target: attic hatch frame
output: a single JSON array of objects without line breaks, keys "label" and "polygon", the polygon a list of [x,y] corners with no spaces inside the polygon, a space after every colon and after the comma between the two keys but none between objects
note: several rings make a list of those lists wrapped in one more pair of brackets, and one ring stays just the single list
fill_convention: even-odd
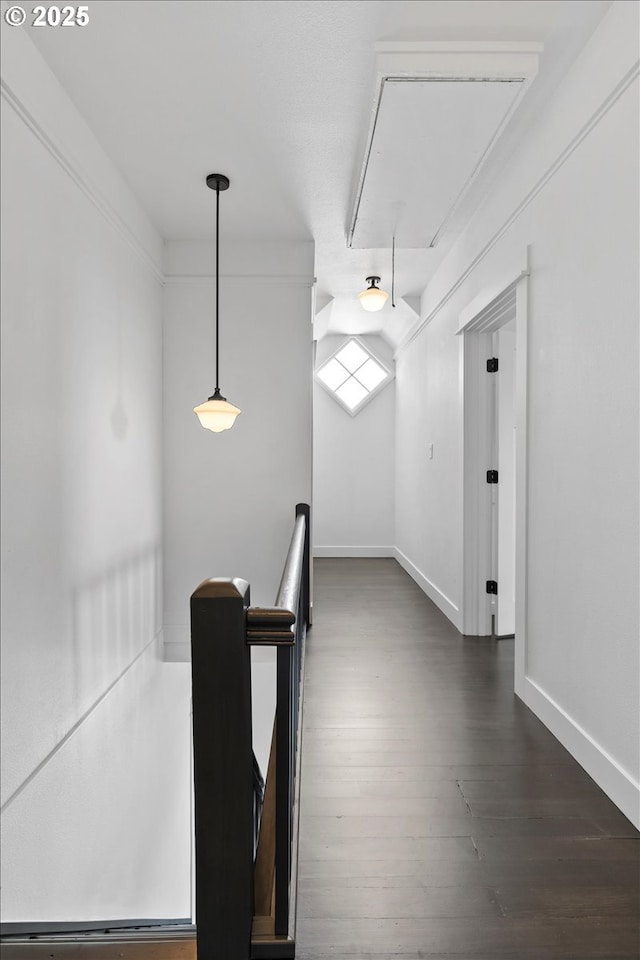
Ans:
[{"label": "attic hatch frame", "polygon": [[[526,42],[463,42],[420,42],[377,43],[375,47],[377,55],[377,65],[371,116],[362,165],[354,198],[352,214],[347,237],[347,248],[353,248],[355,234],[386,83],[520,83],[520,89],[489,140],[446,215],[432,237],[428,247],[433,249],[473,184],[537,73],[539,56],[543,50],[543,44]],[[394,236],[402,242],[397,223],[392,225],[389,236]]]}]

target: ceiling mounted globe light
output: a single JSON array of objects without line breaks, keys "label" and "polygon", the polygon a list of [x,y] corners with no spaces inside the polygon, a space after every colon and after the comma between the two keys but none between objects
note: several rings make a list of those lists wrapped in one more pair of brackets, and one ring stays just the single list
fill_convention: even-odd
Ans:
[{"label": "ceiling mounted globe light", "polygon": [[216,383],[213,395],[203,403],[194,408],[194,412],[204,428],[217,433],[231,428],[241,410],[221,395],[219,384],[219,193],[228,189],[230,183],[228,178],[221,174],[209,174],[206,178],[206,183],[209,188],[216,191],[216,260],[215,283],[215,341],[216,363]]},{"label": "ceiling mounted globe light", "polygon": [[370,276],[365,279],[369,286],[358,295],[362,307],[369,312],[373,312],[381,310],[388,298],[388,294],[379,288],[376,284],[380,282],[380,277],[376,276]]}]

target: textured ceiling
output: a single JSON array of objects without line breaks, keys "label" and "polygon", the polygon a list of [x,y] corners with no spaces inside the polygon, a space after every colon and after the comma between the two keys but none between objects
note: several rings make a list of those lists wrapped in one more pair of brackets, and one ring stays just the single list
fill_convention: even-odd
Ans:
[{"label": "textured ceiling", "polygon": [[[497,40],[540,41],[545,44],[540,73],[504,135],[505,147],[544,99],[607,9],[610,0],[446,0],[439,2],[388,0],[143,0],[91,0],[89,25],[81,29],[29,29],[33,40],[131,187],[162,236],[169,239],[212,238],[211,198],[202,181],[213,169],[227,174],[233,183],[224,200],[226,237],[315,239],[319,304],[332,297],[342,302],[335,322],[348,331],[350,311],[362,327],[356,295],[368,274],[379,273],[389,289],[389,249],[348,250],[346,237],[368,132],[374,87],[376,42],[414,40]],[[417,296],[472,208],[473,192],[437,248],[397,251],[396,289],[399,296]],[[380,327],[379,315],[371,315],[370,323]]]}]

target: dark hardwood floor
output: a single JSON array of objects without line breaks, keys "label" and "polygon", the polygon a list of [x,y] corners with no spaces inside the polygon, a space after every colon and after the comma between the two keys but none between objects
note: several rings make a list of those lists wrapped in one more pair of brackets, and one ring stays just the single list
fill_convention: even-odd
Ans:
[{"label": "dark hardwood floor", "polygon": [[513,641],[463,638],[394,560],[319,560],[315,561],[314,625],[308,637],[302,751],[301,810],[297,940],[297,960],[388,958],[462,958],[472,960],[638,960],[640,953],[638,908],[640,849],[638,833],[559,743],[513,694]]}]

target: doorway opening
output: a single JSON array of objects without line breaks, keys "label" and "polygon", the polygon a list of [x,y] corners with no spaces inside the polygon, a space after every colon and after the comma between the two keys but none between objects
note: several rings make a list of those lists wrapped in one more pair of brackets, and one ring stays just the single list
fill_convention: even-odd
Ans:
[{"label": "doorway opening", "polygon": [[463,627],[464,634],[500,638],[516,637],[516,671],[522,672],[525,655],[526,476],[527,424],[526,407],[527,385],[527,270],[496,292],[470,305],[461,318],[460,336],[464,406]]},{"label": "doorway opening", "polygon": [[515,428],[515,385],[516,341],[515,316],[491,334],[491,352],[497,363],[497,368],[491,378],[490,457],[496,468],[492,468],[490,488],[491,508],[490,530],[491,546],[491,580],[498,584],[497,593],[488,595],[491,606],[492,635],[497,638],[510,638],[515,636],[515,452],[516,445]]}]

